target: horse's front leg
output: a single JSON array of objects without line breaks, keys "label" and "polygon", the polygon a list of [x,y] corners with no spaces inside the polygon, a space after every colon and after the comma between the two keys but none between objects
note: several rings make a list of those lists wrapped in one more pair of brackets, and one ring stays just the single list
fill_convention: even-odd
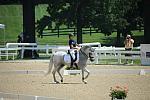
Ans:
[{"label": "horse's front leg", "polygon": [[80,69],[82,70],[82,82],[85,84],[87,84],[86,80],[85,82],[84,73],[84,68]]}]

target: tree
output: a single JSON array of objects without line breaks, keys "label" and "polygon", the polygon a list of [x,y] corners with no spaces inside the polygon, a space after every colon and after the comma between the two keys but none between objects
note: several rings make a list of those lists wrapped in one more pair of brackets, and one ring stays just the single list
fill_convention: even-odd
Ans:
[{"label": "tree", "polygon": [[[35,37],[35,5],[33,0],[27,0],[23,1],[23,43],[34,43],[36,42]],[[24,57],[34,58],[38,56],[35,50],[33,54],[33,51],[31,50],[25,50],[24,55]]]},{"label": "tree", "polygon": [[54,23],[55,23],[54,27],[57,28],[61,26],[61,25],[65,25],[69,27],[76,27],[77,29],[77,41],[78,43],[82,43],[82,28],[85,27],[90,27],[99,28],[97,29],[106,35],[110,35],[114,30],[117,30],[117,43],[119,43],[120,35],[121,33],[125,35],[123,32],[125,29],[130,29],[130,27],[129,27],[131,24],[130,20],[135,18],[138,16],[130,17],[126,16],[133,9],[132,14],[135,15],[134,13],[136,8],[137,8],[137,3],[142,0],[50,0],[49,3],[49,5],[47,9],[49,16],[51,20],[51,27],[53,22]]},{"label": "tree", "polygon": [[[133,30],[137,29],[137,25],[141,25],[139,26],[142,27],[142,20],[139,21],[139,19],[142,19],[142,16],[140,15],[141,11],[139,9],[140,6],[138,4],[143,0],[115,0],[114,5],[112,8],[112,13],[114,16],[114,24],[115,28],[117,31],[117,37],[116,46],[120,46],[120,36],[122,33],[122,36],[126,37],[127,34],[131,34],[132,35],[131,29],[132,30]],[[138,23],[139,22],[141,23]]]},{"label": "tree", "polygon": [[55,23],[55,28],[57,28],[64,24],[65,25],[69,27],[76,27],[77,29],[77,41],[78,43],[82,43],[82,29],[83,27],[90,26],[90,22],[89,20],[91,16],[88,15],[92,15],[92,12],[90,12],[90,4],[92,3],[91,0],[70,0],[72,1],[64,0],[52,0],[50,1],[49,2],[49,8],[48,6],[47,10],[51,18],[53,23]]},{"label": "tree", "polygon": [[144,40],[145,38],[144,43],[146,44],[150,44],[150,38],[149,40],[150,34],[150,18],[149,20],[150,16],[149,10],[150,6],[150,1],[144,0],[143,0],[144,2],[144,23],[145,21],[144,25],[145,23],[144,32]]}]

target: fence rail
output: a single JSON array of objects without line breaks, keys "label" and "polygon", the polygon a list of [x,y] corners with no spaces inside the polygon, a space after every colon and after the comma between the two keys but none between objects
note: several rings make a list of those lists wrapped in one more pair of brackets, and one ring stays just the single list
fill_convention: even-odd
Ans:
[{"label": "fence rail", "polygon": [[0,100],[66,100],[64,99],[52,97],[38,96],[30,95],[20,94],[6,93],[0,92]]},{"label": "fence rail", "polygon": [[[95,57],[96,59],[94,63],[92,64],[100,64],[98,63],[102,60],[111,59],[109,60],[113,59],[118,60],[118,63],[121,64],[121,61],[124,59],[133,59],[133,60],[137,59],[141,59],[141,54],[139,46],[138,48],[134,47],[139,51],[124,51],[126,50],[122,47],[123,48],[114,47],[110,46],[112,47],[101,47],[101,44],[98,42],[94,42],[96,43],[84,43],[79,45],[83,46],[87,45],[94,46],[93,48],[95,48],[95,55],[96,55]],[[69,46],[55,46],[43,45],[39,45],[32,43],[34,44],[30,43],[32,44],[26,43],[8,43],[7,45],[6,43],[6,48],[0,48],[0,58],[4,56],[5,56],[8,61],[8,56],[13,57],[13,61],[15,59],[14,56],[17,56],[17,51],[20,50],[21,52],[21,57],[23,60],[24,56],[23,57],[24,53],[24,50],[32,50],[32,51],[36,50],[38,53],[40,50],[45,52],[44,55],[46,55],[50,56],[52,52],[53,53],[54,53],[58,51],[65,51],[67,52],[69,48]],[[132,56],[125,56],[125,54],[129,54]],[[27,46],[32,46],[30,47],[25,47]],[[33,55],[34,57],[34,52]],[[14,52],[11,52],[12,51]]]},{"label": "fence rail", "polygon": [[[98,49],[100,50],[95,50],[96,57],[95,64],[99,64],[99,61],[103,59],[114,59],[118,60],[118,63],[121,64],[121,60],[126,59],[133,59],[133,60],[137,59],[141,59],[141,52],[139,51],[122,51],[118,50],[120,51],[116,50],[102,50]],[[126,54],[130,55],[131,56],[126,56]]]},{"label": "fence rail", "polygon": [[[77,34],[77,29],[75,28],[58,28],[56,29],[48,29],[43,32],[42,36],[53,36],[57,35],[59,37],[61,35],[69,35],[65,33],[74,32],[72,33]],[[92,33],[100,33],[98,30],[98,28],[94,28],[90,27],[88,28],[82,28],[82,33],[84,34],[88,34],[92,35]]]}]

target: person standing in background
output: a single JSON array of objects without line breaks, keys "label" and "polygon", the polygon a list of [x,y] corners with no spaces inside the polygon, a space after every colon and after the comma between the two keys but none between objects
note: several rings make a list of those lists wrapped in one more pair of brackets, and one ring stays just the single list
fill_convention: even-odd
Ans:
[{"label": "person standing in background", "polygon": [[[132,51],[133,47],[134,41],[131,37],[131,35],[127,35],[125,41],[124,42],[125,46],[125,50],[128,51]],[[125,54],[125,56],[133,56],[130,54]],[[126,59],[125,64],[129,63],[128,62],[128,59]],[[132,59],[131,64],[133,64],[133,60]]]}]

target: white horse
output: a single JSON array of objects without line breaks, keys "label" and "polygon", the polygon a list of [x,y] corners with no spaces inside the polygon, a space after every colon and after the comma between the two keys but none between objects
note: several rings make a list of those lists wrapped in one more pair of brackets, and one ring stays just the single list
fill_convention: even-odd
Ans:
[{"label": "white horse", "polygon": [[[83,46],[85,47],[81,47],[79,51],[79,62],[77,63],[78,67],[82,70],[82,83],[83,81],[86,85],[86,81],[84,79],[88,78],[88,77],[90,73],[86,68],[87,64],[88,57],[89,59],[90,57],[90,61],[94,61],[95,60],[95,56],[94,49],[89,46]],[[61,79],[61,82],[63,82],[63,78],[60,72],[60,69],[64,67],[65,65],[70,66],[70,63],[66,63],[64,60],[64,56],[68,54],[67,53],[62,51],[57,51],[59,52],[54,53],[50,59],[49,66],[49,68],[46,74],[46,75],[50,73],[53,66],[54,66],[52,73],[53,74],[54,82],[56,83],[60,83],[56,80],[55,73],[56,75],[56,71],[59,75]],[[84,72],[87,72],[87,74],[84,78]]]}]

